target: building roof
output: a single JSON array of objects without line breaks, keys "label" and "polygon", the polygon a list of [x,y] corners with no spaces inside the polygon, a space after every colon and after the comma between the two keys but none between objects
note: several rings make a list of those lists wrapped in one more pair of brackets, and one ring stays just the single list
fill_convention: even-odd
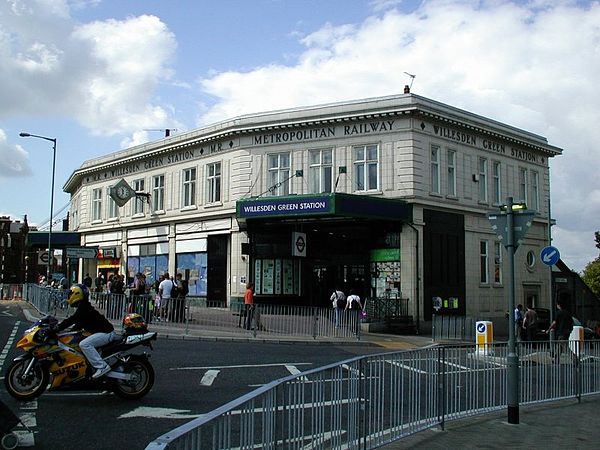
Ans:
[{"label": "building roof", "polygon": [[74,193],[84,176],[124,164],[163,154],[180,151],[245,134],[262,133],[274,130],[297,129],[303,127],[318,126],[372,119],[380,119],[408,115],[430,119],[506,141],[541,152],[549,157],[561,154],[563,149],[549,145],[546,138],[476,114],[410,93],[383,97],[379,97],[244,115],[184,133],[129,148],[86,161],[78,169],[73,172],[63,187],[64,192]]}]

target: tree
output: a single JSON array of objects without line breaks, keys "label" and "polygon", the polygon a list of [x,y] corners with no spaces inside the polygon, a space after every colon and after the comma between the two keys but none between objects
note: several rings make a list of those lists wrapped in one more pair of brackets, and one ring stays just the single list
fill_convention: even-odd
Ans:
[{"label": "tree", "polygon": [[598,249],[600,249],[600,231],[596,231],[595,234],[595,238],[596,244],[595,244]]},{"label": "tree", "polygon": [[582,278],[583,280],[588,286],[596,295],[600,296],[600,257],[595,260],[587,264],[587,265],[583,271]]}]

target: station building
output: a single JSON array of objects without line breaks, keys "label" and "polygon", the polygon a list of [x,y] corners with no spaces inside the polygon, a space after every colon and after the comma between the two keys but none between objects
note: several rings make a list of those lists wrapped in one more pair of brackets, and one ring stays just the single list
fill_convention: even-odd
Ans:
[{"label": "station building", "polygon": [[398,95],[247,115],[86,161],[69,178],[63,189],[71,195],[70,229],[81,234],[81,245],[99,247],[99,260],[80,260],[79,273],[118,272],[131,276],[143,271],[151,281],[164,272],[181,272],[188,281],[191,293],[227,305],[241,300],[247,282],[255,282],[256,302],[325,306],[333,289],[353,290],[370,301],[385,298],[405,298],[410,315],[418,321],[428,321],[434,312],[492,318],[504,317],[507,309],[508,267],[505,248],[488,221],[487,213],[498,212],[509,196],[535,213],[531,227],[516,252],[516,302],[549,308],[550,272],[539,260],[540,250],[547,245],[550,187],[548,159],[563,152],[541,136],[408,92]]}]

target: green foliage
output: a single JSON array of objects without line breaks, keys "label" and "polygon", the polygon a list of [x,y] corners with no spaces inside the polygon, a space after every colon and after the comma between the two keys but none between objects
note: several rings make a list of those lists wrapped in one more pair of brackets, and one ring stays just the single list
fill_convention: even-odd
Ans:
[{"label": "green foliage", "polygon": [[587,265],[583,271],[582,278],[583,280],[590,288],[596,295],[600,296],[600,257],[595,260],[587,264]]}]

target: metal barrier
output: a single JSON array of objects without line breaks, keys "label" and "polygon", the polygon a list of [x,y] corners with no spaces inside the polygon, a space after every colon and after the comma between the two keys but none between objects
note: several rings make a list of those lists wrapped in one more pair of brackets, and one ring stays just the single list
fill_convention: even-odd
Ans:
[{"label": "metal barrier", "polygon": [[[146,450],[171,449],[252,449],[305,448],[328,449],[354,448],[369,449],[378,447],[425,429],[444,425],[445,421],[483,413],[506,407],[507,395],[506,344],[488,345],[483,352],[478,346],[445,346],[359,357],[274,381],[255,390],[161,436],[147,446]],[[536,342],[518,344],[522,363],[520,369],[520,395],[522,404],[548,401],[600,392],[600,355],[597,343],[578,343],[574,346],[563,343]]]},{"label": "metal barrier", "polygon": [[458,340],[465,341],[474,340],[475,330],[475,321],[472,317],[459,316],[437,315],[432,315],[432,340]]},{"label": "metal barrier", "polygon": [[[116,325],[120,325],[123,316],[129,312],[139,313],[156,328],[163,331],[173,330],[185,334],[190,334],[197,330],[204,332],[223,332],[255,337],[260,336],[278,335],[312,337],[314,339],[335,337],[360,339],[361,331],[360,327],[361,315],[354,311],[344,311],[337,327],[335,321],[335,312],[333,308],[321,307],[255,304],[247,324],[244,305],[234,304],[231,308],[223,307],[221,302],[213,303],[202,297],[170,298],[167,307],[156,305],[154,295],[130,295],[92,292],[89,297],[93,306]],[[70,313],[65,300],[68,292],[36,285],[28,285],[26,299],[36,307],[41,313],[64,317]]]},{"label": "metal barrier", "polygon": [[16,284],[0,283],[0,299],[6,300],[21,299],[23,295],[23,284]]}]

